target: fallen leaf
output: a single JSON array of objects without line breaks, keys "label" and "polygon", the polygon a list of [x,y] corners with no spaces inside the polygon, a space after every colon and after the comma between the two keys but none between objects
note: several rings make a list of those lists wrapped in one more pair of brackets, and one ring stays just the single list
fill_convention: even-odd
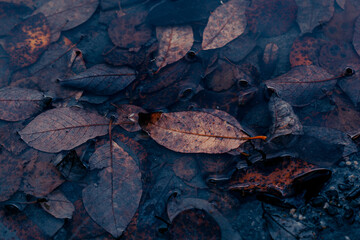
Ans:
[{"label": "fallen leaf", "polygon": [[128,153],[114,141],[111,148],[110,144],[106,144],[97,149],[90,159],[90,169],[102,169],[98,175],[99,178],[98,183],[89,185],[83,189],[83,200],[85,208],[91,217],[101,226],[115,237],[120,237],[134,215],[138,207],[142,193],[142,188],[141,175],[139,167],[132,156]]},{"label": "fallen leaf", "polygon": [[88,20],[93,14],[97,8],[99,0],[52,0],[47,2],[37,9],[35,10],[33,14],[41,13],[45,15],[48,20],[51,32],[51,42],[55,42],[59,39],[61,31],[65,31],[76,27]]},{"label": "fallen leaf", "polygon": [[291,66],[292,68],[297,66],[308,65],[318,65],[319,51],[320,53],[321,43],[322,41],[313,37],[305,36],[306,37],[297,38],[293,43],[290,54],[290,60]]},{"label": "fallen leaf", "polygon": [[28,89],[24,89],[13,87],[8,87],[0,89],[0,119],[8,121],[18,121],[26,119],[38,113],[43,110],[43,108],[50,99],[45,97],[41,92],[34,90]]},{"label": "fallen leaf", "polygon": [[0,30],[0,35],[5,35],[17,24],[21,22],[22,18],[30,14],[31,13],[31,9],[23,5],[14,4],[9,2],[9,3],[5,2],[1,1],[3,2],[0,2],[0,24],[2,27]]},{"label": "fallen leaf", "polygon": [[24,174],[23,182],[21,186],[20,190],[28,194],[30,194],[36,197],[44,197],[64,182],[64,180],[59,172],[52,164],[47,162],[39,161],[35,158],[25,167],[24,171],[27,174]]},{"label": "fallen leaf", "polygon": [[20,158],[11,156],[10,154],[5,151],[2,151],[0,155],[0,166],[1,164],[0,171],[0,202],[8,200],[18,189],[20,187],[21,179],[23,175],[23,168],[24,160]]},{"label": "fallen leaf", "polygon": [[250,6],[246,11],[246,15],[250,31],[254,33],[259,33],[266,36],[275,36],[280,35],[288,31],[293,24],[296,18],[297,12],[297,6],[294,0],[275,0],[271,1],[263,0],[253,0]]},{"label": "fallen leaf", "polygon": [[74,205],[70,202],[62,192],[58,190],[55,191],[46,196],[46,202],[41,202],[40,204],[44,210],[55,217],[60,219],[65,218],[71,219],[75,209]]},{"label": "fallen leaf", "polygon": [[135,132],[141,130],[141,128],[139,124],[138,123],[138,113],[143,112],[147,112],[143,109],[135,105],[123,104],[119,105],[116,105],[117,109],[118,118],[115,124],[119,125],[127,131],[131,132]]},{"label": "fallen leaf", "polygon": [[[147,132],[157,143],[171,150],[184,153],[222,153],[227,152],[238,147],[248,139],[251,139],[240,127],[232,124],[226,119],[222,118],[217,114],[195,111],[188,111],[186,112],[162,113],[159,112],[146,114],[144,113],[139,113],[139,123],[143,130]],[[233,122],[237,122],[234,118]]]},{"label": "fallen leaf", "polygon": [[0,139],[0,145],[6,150],[11,153],[15,155],[18,155],[22,153],[28,147],[24,141],[22,141],[18,133],[18,131],[22,129],[23,125],[20,123],[8,123],[0,128],[0,136],[2,136]]},{"label": "fallen leaf", "polygon": [[308,0],[295,0],[298,7],[297,20],[301,30],[302,35],[303,34],[312,32],[314,28],[330,20],[333,15],[334,11],[334,0],[320,0],[316,1]]},{"label": "fallen leaf", "polygon": [[82,109],[72,108],[60,108],[49,110],[39,115],[33,120],[22,130],[19,133],[21,137],[27,144],[36,149],[46,152],[55,153],[64,150],[69,150],[80,145],[90,139],[107,134],[109,121],[105,118],[94,113],[88,112]]},{"label": "fallen leaf", "polygon": [[228,59],[232,62],[237,63],[244,59],[255,47],[256,46],[256,42],[253,38],[248,35],[242,35],[230,42],[220,49],[220,56],[224,59]]},{"label": "fallen leaf", "polygon": [[323,69],[314,65],[310,65],[308,66],[300,66],[292,68],[290,71],[280,76],[270,80],[267,80],[265,83],[268,89],[272,89],[278,94],[280,98],[285,99],[293,106],[302,106],[308,104],[312,101],[325,95],[325,90],[329,91],[336,85],[337,79],[328,73]]},{"label": "fallen leaf", "polygon": [[38,58],[46,49],[50,43],[50,30],[46,18],[42,13],[31,16],[11,29],[8,36],[5,39],[4,49],[10,56],[10,64],[13,69],[17,69],[25,67],[30,65],[36,62]]},{"label": "fallen leaf", "polygon": [[156,64],[159,68],[157,71],[169,64],[173,63],[179,60],[184,57],[191,48],[193,44],[194,40],[193,31],[191,26],[175,26],[171,27],[156,27],[156,35],[159,42],[159,46],[158,53],[156,59]]},{"label": "fallen leaf", "polygon": [[243,33],[246,27],[246,23],[245,10],[249,2],[246,0],[231,0],[215,9],[210,16],[207,24],[204,30],[203,36],[202,49],[205,50],[214,49],[222,47],[239,36]]},{"label": "fallen leaf", "polygon": [[[257,191],[255,192],[267,193],[281,197],[287,197],[293,195],[296,191],[296,186],[297,179],[305,178],[305,176],[313,176],[317,174],[320,176],[325,176],[327,180],[330,177],[331,171],[325,168],[322,168],[299,159],[286,158],[279,161],[263,162],[258,162],[251,166],[240,170],[232,176],[232,179],[227,183],[225,188],[232,191],[251,192]],[[321,184],[320,180],[317,184]]]},{"label": "fallen leaf", "polygon": [[136,74],[134,70],[128,67],[114,67],[108,66],[104,64],[100,64],[94,66],[79,74],[72,77],[65,79],[59,81],[62,86],[73,87],[86,90],[100,95],[111,95],[116,93],[122,90],[130,84],[136,78]]}]

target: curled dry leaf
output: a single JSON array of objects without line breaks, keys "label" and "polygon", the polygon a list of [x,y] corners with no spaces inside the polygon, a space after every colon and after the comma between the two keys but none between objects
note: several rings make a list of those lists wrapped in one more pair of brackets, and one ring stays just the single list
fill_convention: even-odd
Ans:
[{"label": "curled dry leaf", "polygon": [[138,123],[138,118],[139,118],[138,114],[141,112],[146,112],[144,109],[135,105],[123,104],[117,106],[117,110],[118,118],[115,124],[119,125],[127,131],[131,132],[135,132],[141,130],[141,128],[139,124]]},{"label": "curled dry leaf", "polygon": [[[184,112],[162,113],[159,112],[146,114],[144,113],[139,113],[139,123],[143,130],[147,132],[156,142],[165,147],[174,151],[186,153],[224,153],[229,151],[238,147],[248,139],[252,139],[245,133],[239,125],[232,124],[229,120],[224,118],[218,114],[194,111]],[[232,122],[237,122],[235,118]]]},{"label": "curled dry leaf", "polygon": [[18,189],[20,187],[21,179],[23,175],[23,166],[24,162],[22,159],[13,157],[5,151],[2,151],[0,155],[0,202],[8,200]]},{"label": "curled dry leaf", "polygon": [[54,42],[58,40],[60,36],[61,31],[65,31],[73,28],[85,22],[90,18],[97,8],[99,0],[51,0],[44,4],[34,12],[34,14],[41,13],[45,15],[48,20],[51,31],[51,41]]},{"label": "curled dry leaf", "polygon": [[0,119],[8,121],[18,121],[26,119],[37,113],[38,113],[42,110],[46,103],[49,99],[44,97],[42,93],[36,90],[16,88],[17,87],[8,87],[0,89]]},{"label": "curled dry leaf", "polygon": [[111,95],[116,93],[122,90],[130,84],[136,77],[135,71],[133,69],[124,66],[115,68],[104,64],[100,64],[94,66],[79,74],[75,76],[66,79],[60,80],[61,85],[64,86],[73,87],[86,90],[100,95]]},{"label": "curled dry leaf", "polygon": [[210,16],[207,25],[204,30],[203,37],[202,48],[203,50],[214,49],[222,47],[239,36],[243,33],[246,27],[246,23],[245,10],[249,2],[246,0],[232,0],[215,9]]},{"label": "curled dry leaf", "polygon": [[38,116],[33,120],[22,130],[19,133],[21,137],[27,144],[36,149],[46,152],[55,153],[64,150],[69,150],[80,145],[90,139],[107,134],[108,132],[108,120],[100,115],[76,108],[59,108],[46,111]]},{"label": "curled dry leaf", "polygon": [[28,18],[13,28],[5,39],[4,49],[10,56],[10,66],[15,69],[23,68],[32,64],[36,62],[39,56],[43,53],[50,43],[50,29],[46,18],[42,13],[35,15]]},{"label": "curled dry leaf", "polygon": [[65,196],[61,191],[57,190],[53,192],[46,196],[46,202],[44,202],[40,203],[43,209],[47,212],[55,217],[60,219],[65,218],[71,219],[74,211],[75,211],[75,207],[74,206]]},{"label": "curled dry leaf", "polygon": [[[250,167],[239,170],[226,185],[226,188],[233,191],[252,192],[256,191],[257,192],[267,193],[281,197],[285,197],[290,196],[295,193],[296,187],[295,185],[303,182],[298,182],[302,179],[306,180],[306,176],[316,176],[324,180],[324,178],[328,179],[330,177],[331,171],[306,162],[299,159],[294,159],[286,158],[279,161],[272,161],[268,163],[258,162]],[[319,180],[317,184],[322,183]]]},{"label": "curled dry leaf", "polygon": [[99,179],[97,184],[92,184],[83,189],[83,200],[85,208],[91,217],[101,226],[115,237],[121,236],[123,232],[133,217],[138,207],[142,193],[142,186],[140,169],[133,157],[115,142],[112,142],[112,149],[108,143],[97,149],[90,159],[90,169],[102,169],[98,175]]},{"label": "curled dry leaf", "polygon": [[193,44],[194,40],[193,31],[191,26],[174,26],[170,27],[156,27],[156,34],[159,44],[158,54],[156,58],[156,64],[160,69],[164,67],[169,64],[173,63],[183,58],[186,54],[191,48]]},{"label": "curled dry leaf", "polygon": [[26,193],[38,197],[44,197],[64,182],[64,180],[61,175],[59,171],[50,163],[41,161],[36,161],[38,160],[34,159],[25,167],[24,172],[28,173],[24,176],[23,183],[20,190]]},{"label": "curled dry leaf", "polygon": [[271,80],[266,81],[265,83],[268,89],[272,89],[278,94],[280,98],[285,99],[293,106],[302,106],[308,104],[312,101],[323,96],[327,91],[332,90],[338,80],[328,73],[323,69],[313,65],[309,66],[299,66],[291,69],[289,72]]},{"label": "curled dry leaf", "polygon": [[309,0],[295,0],[298,6],[297,21],[300,27],[302,34],[312,32],[313,29],[319,25],[324,23],[330,20],[333,15],[334,11],[334,0],[319,0],[315,1]]}]

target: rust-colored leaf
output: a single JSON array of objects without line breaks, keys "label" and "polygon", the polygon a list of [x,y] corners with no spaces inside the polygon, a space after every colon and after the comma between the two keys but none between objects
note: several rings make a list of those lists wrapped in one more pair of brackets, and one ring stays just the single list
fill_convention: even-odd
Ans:
[{"label": "rust-colored leaf", "polygon": [[71,219],[74,211],[75,211],[75,207],[74,206],[65,196],[61,191],[57,190],[53,192],[46,196],[46,202],[44,202],[40,203],[42,207],[44,210],[52,215],[57,218],[66,218]]},{"label": "rust-colored leaf", "polygon": [[156,58],[156,64],[160,69],[164,67],[169,64],[173,63],[183,58],[186,54],[191,48],[193,44],[194,40],[193,31],[191,26],[175,26],[171,27],[156,27],[156,34],[159,44],[158,54]]},{"label": "rust-colored leaf", "polygon": [[83,200],[85,208],[91,217],[101,226],[115,237],[119,237],[123,232],[133,217],[138,207],[142,193],[141,173],[139,167],[133,157],[115,142],[112,142],[112,148],[109,144],[105,144],[96,150],[89,160],[91,169],[102,169],[98,175],[99,178],[98,183],[90,185],[83,189]]},{"label": "rust-colored leaf", "polygon": [[293,43],[290,54],[290,59],[291,67],[293,67],[305,65],[317,65],[318,63],[318,57],[320,49],[321,44],[320,40],[312,37],[306,36],[301,38],[297,38]]},{"label": "rust-colored leaf", "polygon": [[24,89],[13,87],[8,87],[0,89],[0,119],[8,121],[17,121],[26,119],[37,113],[39,113],[43,108],[45,104],[49,99],[45,98],[41,92],[34,90],[28,89]]},{"label": "rust-colored leaf", "polygon": [[97,8],[99,0],[51,0],[44,4],[34,12],[34,14],[41,13],[45,15],[48,20],[51,32],[51,42],[55,42],[59,39],[61,31],[65,31],[73,28],[85,22],[90,18]]},{"label": "rust-colored leaf", "polygon": [[59,108],[47,111],[39,115],[33,120],[22,130],[19,133],[24,141],[33,148],[46,152],[55,153],[64,150],[69,150],[80,145],[88,140],[108,133],[108,120],[100,115],[76,108]]},{"label": "rust-colored leaf", "polygon": [[64,182],[64,180],[61,175],[59,171],[50,163],[33,159],[24,169],[25,174],[22,185],[20,189],[25,193],[33,195],[37,197],[44,197]]},{"label": "rust-colored leaf", "polygon": [[239,170],[232,178],[229,182],[226,188],[233,191],[250,192],[254,192],[269,193],[281,197],[285,197],[290,196],[295,193],[295,184],[299,179],[318,174],[321,176],[329,177],[331,172],[327,169],[308,163],[299,159],[283,159],[283,160],[270,163],[259,162],[250,167]]},{"label": "rust-colored leaf", "polygon": [[315,1],[309,0],[295,0],[298,6],[297,21],[300,27],[302,35],[303,34],[310,32],[317,26],[330,20],[333,15],[334,11],[334,0],[319,0]]},{"label": "rust-colored leaf", "polygon": [[280,35],[286,32],[293,24],[296,18],[297,10],[297,6],[294,0],[274,0],[270,1],[266,0],[253,0],[250,7],[246,11],[246,15],[250,31],[254,33],[259,33],[266,36],[275,36]]},{"label": "rust-colored leaf", "polygon": [[8,200],[18,189],[20,187],[21,179],[23,175],[23,166],[24,162],[23,160],[19,158],[13,157],[5,151],[2,151],[0,155],[0,202]]},{"label": "rust-colored leaf", "polygon": [[305,105],[318,98],[324,95],[326,90],[331,90],[335,85],[337,81],[334,77],[321,68],[313,65],[308,66],[299,66],[291,69],[289,72],[271,80],[265,82],[267,88],[275,90],[275,91],[282,99],[286,99],[291,105],[296,106],[301,106]]},{"label": "rust-colored leaf", "polygon": [[[186,153],[222,153],[227,152],[238,147],[248,139],[252,139],[245,133],[244,133],[240,125],[236,125],[232,123],[227,119],[218,114],[195,111],[184,112],[162,113],[158,112],[149,114],[139,113],[139,123],[143,130],[147,132],[156,142],[165,147],[174,151]],[[236,119],[231,118],[233,122],[237,122]]]},{"label": "rust-colored leaf", "polygon": [[38,58],[44,51],[50,43],[50,30],[46,18],[42,13],[35,15],[28,18],[16,26],[10,31],[9,36],[6,37],[4,47],[5,51],[10,55],[10,64],[12,68],[16,69],[25,67],[30,65],[36,62]]},{"label": "rust-colored leaf", "polygon": [[82,89],[101,95],[111,95],[116,93],[122,90],[130,84],[136,77],[135,71],[128,67],[114,67],[108,66],[104,64],[100,64],[94,66],[79,74],[75,76],[66,79],[60,80],[61,85],[71,87]]},{"label": "rust-colored leaf", "polygon": [[210,16],[207,25],[204,30],[203,37],[202,48],[203,50],[214,49],[222,47],[239,36],[243,33],[246,27],[246,23],[245,10],[248,4],[248,0],[232,0],[215,9],[215,10]]}]

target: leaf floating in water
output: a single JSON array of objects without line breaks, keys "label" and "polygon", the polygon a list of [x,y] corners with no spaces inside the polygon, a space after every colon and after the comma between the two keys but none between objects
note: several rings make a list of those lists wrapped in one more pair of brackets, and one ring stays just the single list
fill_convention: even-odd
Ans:
[{"label": "leaf floating in water", "polygon": [[0,89],[0,119],[8,121],[18,121],[26,119],[37,113],[41,112],[45,105],[47,100],[42,93],[36,90],[18,88],[14,87],[8,87]]},{"label": "leaf floating in water", "polygon": [[105,118],[97,114],[88,112],[84,110],[75,108],[59,108],[46,111],[38,116],[33,120],[22,130],[19,133],[24,141],[33,148],[46,152],[55,153],[64,150],[69,150],[80,145],[90,139],[107,134],[108,132],[108,125],[109,121]]},{"label": "leaf floating in water", "polygon": [[240,125],[234,124],[238,122],[232,116],[230,121],[218,114],[195,111],[189,111],[187,112],[161,113],[157,112],[147,114],[139,113],[139,123],[143,130],[147,132],[156,142],[174,151],[186,153],[224,153],[229,151],[238,147],[247,140],[252,139],[266,139],[266,137],[261,136],[250,138],[242,129]]},{"label": "leaf floating in water", "polygon": [[289,72],[271,80],[266,81],[265,83],[268,89],[273,89],[282,99],[286,99],[291,105],[296,106],[302,106],[308,104],[312,101],[325,95],[325,90],[332,90],[336,83],[338,79],[331,75],[321,68],[313,65],[309,66],[299,66],[291,69]]},{"label": "leaf floating in water", "polygon": [[5,39],[5,43],[4,48],[6,52],[10,55],[10,64],[13,69],[17,69],[25,67],[30,65],[36,62],[38,58],[46,49],[50,43],[50,31],[46,17],[43,14],[39,13],[28,18],[13,28]]},{"label": "leaf floating in water", "polygon": [[45,15],[48,20],[51,31],[51,42],[55,42],[59,39],[61,31],[65,31],[74,28],[88,20],[96,10],[99,2],[99,0],[52,0],[47,2],[37,9],[33,14],[42,13]]},{"label": "leaf floating in water", "polygon": [[159,42],[159,46],[158,55],[156,58],[156,64],[159,68],[157,71],[169,64],[173,63],[184,57],[191,48],[193,44],[194,40],[193,31],[191,26],[176,26],[172,27],[156,27],[156,35]]},{"label": "leaf floating in water", "polygon": [[136,76],[135,71],[128,67],[111,67],[104,64],[100,64],[94,66],[79,74],[73,77],[67,78],[69,79],[60,80],[61,85],[71,87],[82,89],[101,95],[111,95],[116,93],[122,90],[135,80]]},{"label": "leaf floating in water", "polygon": [[115,142],[112,142],[112,149],[108,143],[97,149],[90,159],[90,165],[91,169],[103,169],[98,173],[99,180],[97,184],[92,184],[83,189],[83,200],[85,208],[91,217],[101,226],[115,237],[121,236],[123,232],[133,217],[138,207],[142,193],[142,186],[140,169],[133,157]]},{"label": "leaf floating in water", "polygon": [[232,0],[220,6],[213,12],[209,18],[207,25],[204,30],[203,36],[202,49],[205,50],[214,49],[222,47],[239,36],[243,33],[246,27],[246,23],[245,10],[248,4],[248,0]]}]

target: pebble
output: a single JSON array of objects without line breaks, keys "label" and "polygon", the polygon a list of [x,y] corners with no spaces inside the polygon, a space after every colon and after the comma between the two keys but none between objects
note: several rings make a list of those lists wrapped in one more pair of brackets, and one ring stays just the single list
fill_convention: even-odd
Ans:
[{"label": "pebble", "polygon": [[346,161],[346,165],[349,166],[352,164],[351,161]]},{"label": "pebble", "polygon": [[314,198],[311,201],[311,205],[314,207],[323,207],[326,202],[326,199],[322,196],[318,196]]}]

